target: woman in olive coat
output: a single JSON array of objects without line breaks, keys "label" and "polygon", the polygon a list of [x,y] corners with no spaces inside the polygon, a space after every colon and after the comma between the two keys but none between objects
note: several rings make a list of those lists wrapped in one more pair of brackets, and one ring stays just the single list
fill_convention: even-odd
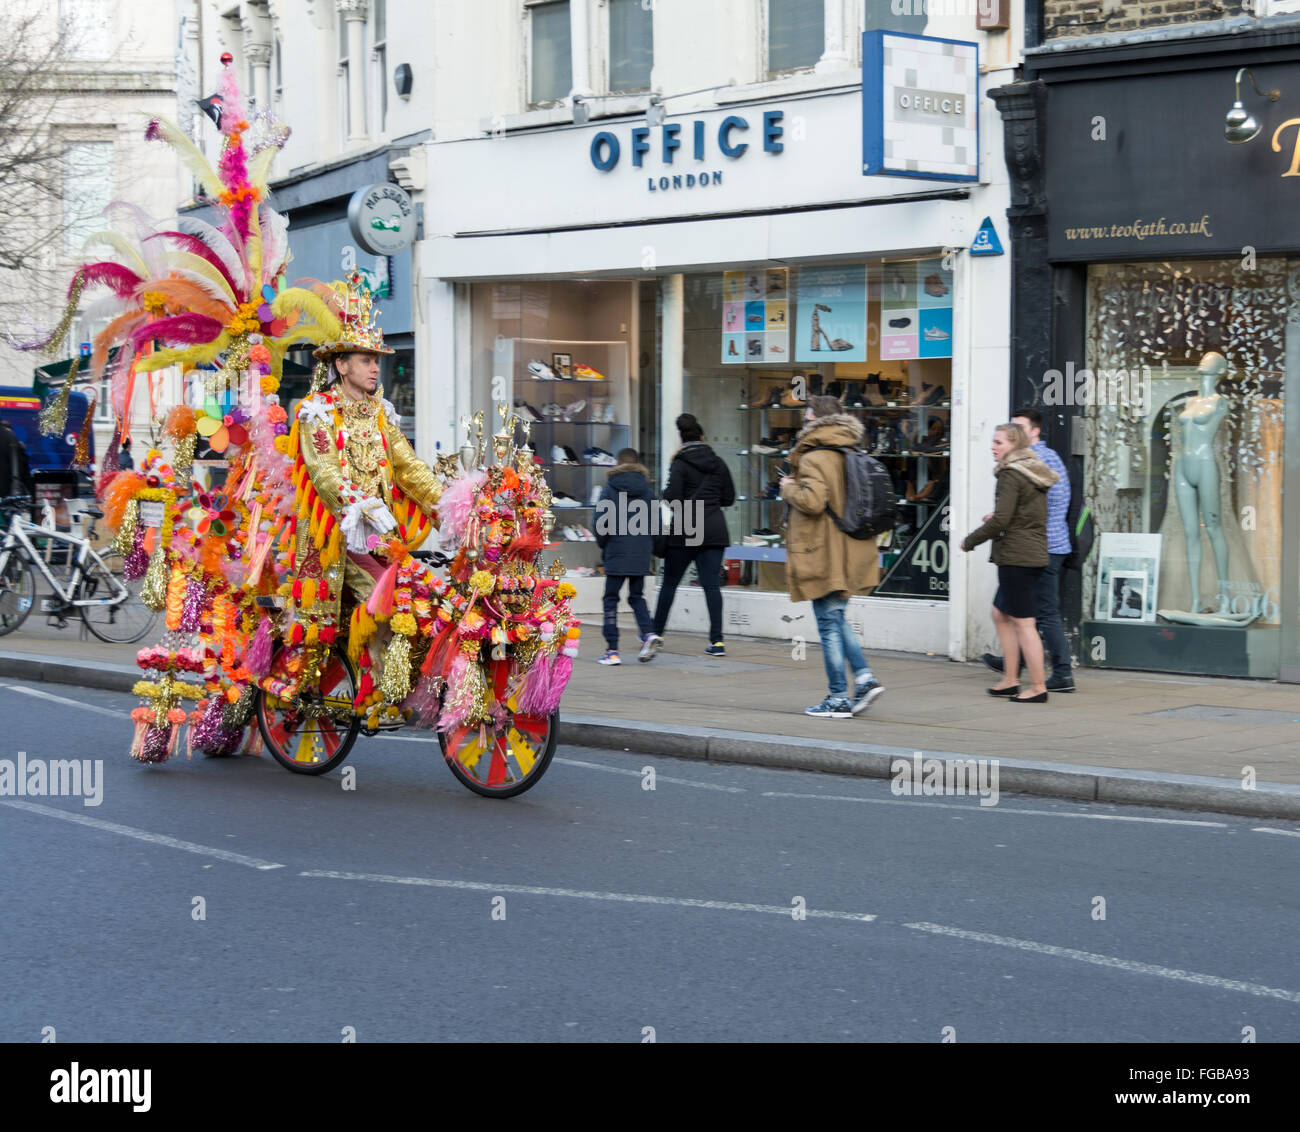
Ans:
[{"label": "woman in olive coat", "polygon": [[[1005,661],[1003,677],[988,694],[1007,698],[1014,703],[1047,703],[1042,642],[1036,630],[1036,589],[1042,569],[1049,564],[1046,532],[1047,490],[1059,477],[1033,454],[1026,431],[1013,423],[997,426],[992,445],[997,481],[994,512],[962,541],[961,549],[969,552],[984,541],[993,540],[991,559],[997,565],[999,585],[993,601],[992,618],[1001,642]],[[1022,652],[1031,683],[1028,695],[1021,695],[1016,679]]]}]

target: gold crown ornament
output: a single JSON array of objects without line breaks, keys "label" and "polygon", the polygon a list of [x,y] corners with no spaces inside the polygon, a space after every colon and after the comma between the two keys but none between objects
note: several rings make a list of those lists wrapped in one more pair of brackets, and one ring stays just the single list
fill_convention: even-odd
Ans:
[{"label": "gold crown ornament", "polygon": [[340,354],[353,353],[395,354],[394,350],[385,346],[382,331],[376,323],[379,312],[374,310],[372,294],[358,271],[353,271],[345,280],[337,281],[331,285],[335,293],[330,305],[342,323],[342,337],[335,341],[323,344],[314,351],[314,358],[323,361]]}]

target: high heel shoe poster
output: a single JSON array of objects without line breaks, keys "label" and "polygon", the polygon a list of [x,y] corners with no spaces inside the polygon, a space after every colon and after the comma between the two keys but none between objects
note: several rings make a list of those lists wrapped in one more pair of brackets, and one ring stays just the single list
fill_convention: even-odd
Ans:
[{"label": "high heel shoe poster", "polygon": [[795,361],[801,363],[867,361],[867,269],[865,264],[828,268],[803,268],[799,271],[796,301],[789,316],[795,325]]}]

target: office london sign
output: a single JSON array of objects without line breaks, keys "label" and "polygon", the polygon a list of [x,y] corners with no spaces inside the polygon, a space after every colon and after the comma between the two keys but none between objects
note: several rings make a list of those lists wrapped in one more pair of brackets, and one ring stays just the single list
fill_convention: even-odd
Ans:
[{"label": "office london sign", "polygon": [[[630,129],[627,140],[627,159],[632,167],[644,170],[646,192],[705,190],[723,185],[725,168],[707,168],[721,159],[734,161],[743,157],[752,144],[771,154],[781,154],[784,149],[784,110],[764,111],[752,134],[750,121],[741,115],[727,115],[716,125],[700,118],[691,122],[668,122],[658,127],[640,126]],[[594,168],[602,172],[613,172],[624,158],[624,144],[614,131],[601,130],[592,137],[589,148],[589,158]],[[697,167],[683,171],[676,161],[678,157],[695,162]]]},{"label": "office london sign", "polygon": [[863,86],[862,90],[863,174],[957,181],[979,180],[978,100],[979,94],[978,46],[974,43],[873,30],[863,35]]},{"label": "office london sign", "polygon": [[349,226],[352,236],[366,252],[379,256],[392,256],[406,249],[415,239],[416,217],[414,205],[407,193],[398,185],[385,182],[370,185],[357,190],[350,199],[347,212]]}]

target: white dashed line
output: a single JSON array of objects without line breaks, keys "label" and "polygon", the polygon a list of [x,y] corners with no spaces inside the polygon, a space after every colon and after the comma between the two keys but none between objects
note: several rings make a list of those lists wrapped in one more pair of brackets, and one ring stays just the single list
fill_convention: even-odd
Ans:
[{"label": "white dashed line", "polygon": [[890,805],[915,806],[956,809],[971,812],[1034,815],[1111,821],[1221,828],[1227,828],[1227,823],[1186,819],[1168,819],[1123,815],[1111,815],[1019,808],[999,805],[983,807],[978,805],[974,796],[969,803],[942,802],[919,799],[879,799],[847,796],[804,793],[764,792],[763,797],[796,798]]},{"label": "white dashed line", "polygon": [[1300,837],[1300,830],[1288,830],[1265,827],[1253,827],[1251,831],[1256,832],[1296,837]]},{"label": "white dashed line", "polygon": [[[485,883],[421,877],[408,877],[320,870],[309,870],[297,874],[306,877],[362,881],[486,892],[496,894],[511,894],[561,897],[600,901],[686,907],[733,911],[766,913],[791,917],[795,906],[770,905],[624,893],[577,890],[549,887]],[[875,921],[876,915],[807,908],[802,914],[808,917],[863,922]]]},{"label": "white dashed line", "polygon": [[7,799],[0,804],[34,813],[84,825],[106,832],[114,833],[150,843],[207,856],[264,871],[283,868],[283,865],[150,832],[35,803]]},{"label": "white dashed line", "polygon": [[12,691],[32,697],[60,703],[87,711],[116,718],[130,719],[129,711],[109,709],[86,703],[75,699],[59,696],[40,689],[31,688],[19,685],[8,685],[0,685],[0,689]]},{"label": "white dashed line", "polygon": [[1115,969],[1130,973],[1149,975],[1211,988],[1228,990],[1300,1004],[1300,992],[1268,987],[1262,985],[1170,968],[1031,941],[960,929],[924,922],[903,924],[906,928],[943,936],[997,945],[1058,958],[1063,958]]},{"label": "white dashed line", "polygon": [[[654,781],[730,793],[743,793],[748,792],[745,788],[707,783],[656,774]],[[604,771],[611,773],[633,776],[639,778],[643,777],[643,771],[613,767],[572,759],[556,757],[553,762],[579,767]]]}]

